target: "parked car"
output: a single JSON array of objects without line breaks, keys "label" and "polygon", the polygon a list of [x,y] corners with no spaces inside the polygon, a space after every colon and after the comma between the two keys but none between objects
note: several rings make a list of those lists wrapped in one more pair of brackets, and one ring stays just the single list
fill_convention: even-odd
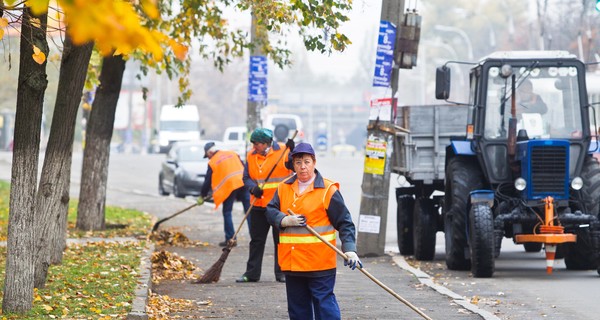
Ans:
[{"label": "parked car", "polygon": [[354,146],[349,144],[337,144],[332,147],[332,152],[335,157],[341,156],[353,157],[356,153],[358,149]]},{"label": "parked car", "polygon": [[[160,195],[167,195],[172,194],[177,197],[194,196],[199,196],[204,182],[204,178],[208,167],[208,158],[204,158],[204,145],[210,140],[201,140],[197,141],[177,142],[173,144],[166,156],[166,159],[162,162],[159,177],[158,190]],[[218,145],[222,143],[214,141]]]}]

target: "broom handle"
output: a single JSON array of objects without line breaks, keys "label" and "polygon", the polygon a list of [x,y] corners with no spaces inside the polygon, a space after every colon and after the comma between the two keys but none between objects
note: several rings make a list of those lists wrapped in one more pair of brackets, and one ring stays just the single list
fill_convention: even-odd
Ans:
[{"label": "broom handle", "polygon": [[[414,311],[420,315],[425,319],[433,320],[425,314],[415,306],[395,292],[390,288],[377,279],[366,270],[359,265],[357,267],[361,272],[378,285],[396,298]],[[325,239],[310,226],[307,224],[305,227],[311,234],[315,236],[324,243],[332,249],[345,260],[348,260],[347,256],[339,249],[335,246]],[[292,215],[296,215],[292,210],[288,209],[288,212]]]},{"label": "broom handle", "polygon": [[[245,215],[233,236],[232,239],[236,239],[237,236],[250,213],[250,212],[254,206],[255,202],[259,199],[255,197],[250,206],[246,212]],[[281,160],[285,154],[285,150],[279,157],[275,164],[274,165],[271,169],[262,185],[261,184],[261,189],[267,183],[278,164]],[[291,139],[295,138],[298,132],[296,129]]]}]

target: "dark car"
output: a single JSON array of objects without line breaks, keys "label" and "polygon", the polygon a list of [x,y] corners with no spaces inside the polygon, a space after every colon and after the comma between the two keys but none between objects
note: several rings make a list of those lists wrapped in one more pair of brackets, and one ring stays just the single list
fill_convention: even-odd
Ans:
[{"label": "dark car", "polygon": [[159,194],[164,195],[172,194],[177,197],[184,197],[188,195],[199,197],[208,165],[208,159],[204,157],[204,144],[210,141],[194,141],[192,142],[178,142],[173,145],[167,154],[165,160],[161,165],[161,169],[159,175],[159,182],[158,186]]}]

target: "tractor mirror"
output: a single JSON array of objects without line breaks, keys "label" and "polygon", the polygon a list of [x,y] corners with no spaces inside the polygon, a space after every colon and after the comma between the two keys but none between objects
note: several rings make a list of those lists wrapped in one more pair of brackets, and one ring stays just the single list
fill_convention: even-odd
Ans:
[{"label": "tractor mirror", "polygon": [[451,74],[450,69],[446,66],[436,68],[436,88],[435,92],[436,96],[436,99],[445,100],[449,99],[450,91],[450,78]]}]

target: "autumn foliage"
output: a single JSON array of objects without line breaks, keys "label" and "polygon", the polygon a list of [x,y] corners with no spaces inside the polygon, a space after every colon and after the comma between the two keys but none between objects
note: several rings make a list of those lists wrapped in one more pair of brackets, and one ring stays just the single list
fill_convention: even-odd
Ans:
[{"label": "autumn foliage", "polygon": [[[134,50],[138,49],[151,55],[153,59],[159,60],[163,58],[164,49],[169,48],[178,59],[184,59],[187,53],[187,47],[179,43],[159,30],[148,28],[142,23],[142,18],[134,6],[134,2],[108,0],[56,0],[56,19],[68,27],[67,29],[75,45],[81,45],[88,42],[93,41],[102,55],[116,54],[129,54]],[[134,1],[139,4],[146,19],[159,19],[159,12],[154,0]],[[26,0],[23,4],[31,7],[33,14],[41,14],[49,11],[49,0]],[[2,17],[0,21],[0,39],[4,37],[5,30],[9,25],[9,19]],[[41,64],[45,61],[45,55],[34,46],[35,53],[33,57],[35,61]],[[12,6],[18,3],[14,0],[3,0],[6,5],[5,10],[16,9]]]}]

